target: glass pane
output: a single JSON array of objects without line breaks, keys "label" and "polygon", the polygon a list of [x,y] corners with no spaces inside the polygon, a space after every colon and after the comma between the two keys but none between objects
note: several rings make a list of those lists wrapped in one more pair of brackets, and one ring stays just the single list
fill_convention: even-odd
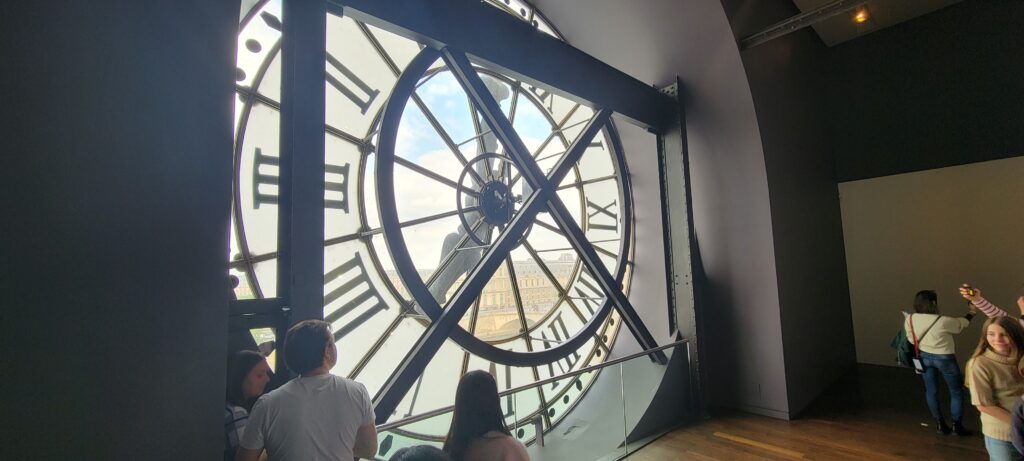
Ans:
[{"label": "glass pane", "polygon": [[230,229],[229,246],[230,250],[228,255],[229,265],[228,276],[229,274],[229,281],[233,286],[232,291],[235,299],[250,299],[255,297],[252,287],[252,275],[248,273],[248,266],[244,265],[243,256],[239,249],[238,238],[236,232],[237,228],[235,223],[234,214],[232,214]]},{"label": "glass pane", "polygon": [[[247,261],[261,255],[272,254],[277,251],[279,150],[280,119],[276,104],[280,94],[280,74],[281,0],[261,2],[246,0],[242,5],[236,56],[236,84],[239,88],[235,96],[235,169],[231,240],[229,260],[234,262],[228,273],[240,279],[233,292],[238,299],[273,296],[276,291],[277,265],[273,260],[260,262],[252,266],[237,261]],[[275,101],[268,105],[260,102],[254,93],[259,93]]]},{"label": "glass pane", "polygon": [[362,178],[362,186],[360,199],[362,210],[365,214],[364,222],[367,229],[378,229],[381,227],[377,197],[376,186],[376,162],[377,156],[371,152],[366,158],[366,164]]},{"label": "glass pane", "polygon": [[357,365],[368,355],[398,317],[401,306],[391,295],[370,257],[368,249],[361,242],[351,242],[325,248],[324,304],[324,319],[332,325],[336,345],[341,353],[335,371],[342,376],[351,376]]},{"label": "glass pane", "polygon": [[512,399],[514,406],[514,417],[516,424],[510,429],[515,437],[526,445],[535,442],[538,433],[538,429],[542,427],[543,421],[543,417],[541,409],[541,391],[539,387],[533,387],[528,389],[512,394]]},{"label": "glass pane", "polygon": [[[397,409],[396,419],[439,409],[453,404],[464,358],[464,351],[452,341],[446,341],[431,360],[420,379],[403,398]],[[444,436],[448,429],[448,424],[443,420],[433,420],[433,424],[426,424],[418,423],[415,432],[425,436]]]},{"label": "glass pane", "polygon": [[334,135],[328,134],[325,138],[325,181],[324,236],[327,240],[356,233],[361,227],[361,209],[358,194],[358,182],[361,154],[358,147],[351,143]]},{"label": "glass pane", "polygon": [[[263,3],[255,10],[251,10],[246,16],[239,32],[236,59],[236,84],[243,87],[250,88],[264,87],[263,90],[279,95],[280,89],[279,77],[273,82],[268,81],[266,85],[261,85],[260,81],[264,79],[264,74],[270,63],[279,52],[281,33],[280,29],[281,5],[280,0],[274,0]],[[279,75],[279,63],[276,73]]]},{"label": "glass pane", "polygon": [[405,68],[408,64],[420,50],[420,45],[416,42],[377,28],[373,26],[367,25],[370,41],[378,43],[386,53],[386,60],[393,64],[399,71]]},{"label": "glass pane", "polygon": [[576,308],[588,320],[603,306],[607,299],[606,293],[602,289],[595,276],[587,269],[581,266],[579,272],[574,273],[574,277],[571,284],[568,288],[571,302]]},{"label": "glass pane", "polygon": [[392,293],[398,300],[402,300],[406,302],[411,302],[411,297],[405,285],[401,280],[398,273],[395,269],[383,235],[377,234],[370,239],[369,245],[375,258],[375,261],[381,269],[383,278],[389,282]]},{"label": "glass pane", "polygon": [[[459,210],[455,188],[408,168],[403,165],[398,165],[394,171],[394,185],[399,222],[404,222],[456,211]],[[437,153],[440,155],[420,158],[418,163],[429,165],[429,169],[434,172],[452,171],[446,168],[456,163],[450,154]]]},{"label": "glass pane", "polygon": [[[472,157],[476,143],[469,142],[477,133],[474,128],[469,101],[460,85],[450,71],[443,70],[425,78],[416,89],[416,94],[424,104],[425,110],[416,105],[417,110],[422,110],[424,116],[428,114],[435,118],[449,138],[457,144],[463,145],[467,155]],[[415,101],[410,101],[410,106],[414,105]]]},{"label": "glass pane", "polygon": [[575,103],[566,102],[566,106],[574,108],[571,112],[567,111],[563,126],[564,130],[562,134],[569,144],[576,139],[594,115],[594,111],[588,107],[580,105],[577,108]]},{"label": "glass pane", "polygon": [[364,138],[369,132],[373,119],[387,99],[397,77],[354,20],[327,14],[326,113],[326,124],[358,138]]},{"label": "glass pane", "polygon": [[475,267],[481,256],[480,245],[465,237],[465,232],[458,217],[449,217],[422,224],[405,228],[403,232],[409,252],[414,264],[421,274],[427,274],[429,278],[424,280],[428,282],[432,292],[441,305],[457,289],[466,274]]},{"label": "glass pane", "polygon": [[515,300],[507,264],[502,264],[485,286],[480,297],[479,312],[476,321],[474,336],[487,341],[495,341],[518,335],[522,332],[522,323]]},{"label": "glass pane", "polygon": [[272,101],[279,102],[281,99],[281,69],[282,57],[278,48],[264,73],[260,76],[261,78],[256,89],[262,95],[268,98]]},{"label": "glass pane", "polygon": [[278,110],[256,102],[250,109],[244,133],[239,134],[238,142],[242,143],[239,156],[236,196],[241,212],[241,219],[235,224],[243,226],[245,240],[240,245],[240,251],[252,254],[263,254],[277,251],[279,155],[279,127],[280,119]]},{"label": "glass pane", "polygon": [[254,264],[254,270],[255,280],[258,284],[258,288],[264,298],[271,298],[276,296],[277,291],[277,261],[276,258]]},{"label": "glass pane", "polygon": [[[515,437],[527,444],[532,459],[586,460],[614,460],[625,454],[625,430],[623,414],[623,393],[619,373],[619,364],[606,369],[587,373],[560,381],[532,387],[514,394],[513,398],[516,426],[510,428]],[[596,392],[592,390],[599,376],[602,382]],[[543,398],[546,403],[538,409],[537,398]],[[585,409],[574,411],[576,406],[586,405]],[[557,386],[556,391],[551,388],[553,383]]]},{"label": "glass pane", "polygon": [[[436,173],[453,182],[457,182],[463,166],[458,158],[444,142],[441,133],[433,127],[424,112],[416,104],[408,104],[401,118],[395,143],[395,156]],[[465,158],[468,153],[460,151],[461,155]],[[442,114],[443,118],[448,114]]]},{"label": "glass pane", "polygon": [[[524,249],[520,248],[513,252],[513,264],[515,271],[517,285],[528,327],[532,327],[535,323],[540,321],[556,304],[560,298],[560,294],[548,277],[540,263],[535,259]],[[567,279],[568,273],[562,274],[563,264],[556,264],[553,270],[555,278],[565,275]],[[542,230],[531,231],[531,237],[536,233],[542,232]]]},{"label": "glass pane", "polygon": [[259,352],[264,355],[271,369],[276,372],[276,348],[277,350],[276,336],[272,328],[258,328],[249,330],[259,349]]},{"label": "glass pane", "polygon": [[[252,299],[256,297],[251,287],[248,274],[235,269],[229,269],[229,280],[233,281],[237,280],[238,284],[234,286],[232,291],[236,300]],[[231,279],[230,277],[235,277],[235,279]]]},{"label": "glass pane", "polygon": [[[555,311],[540,323],[530,336],[533,350],[538,351],[557,347],[565,341],[576,334],[584,325],[583,319],[566,303],[561,303]],[[556,377],[583,367],[583,360],[594,346],[594,338],[589,338],[577,351],[545,366],[537,367],[541,379]],[[553,385],[552,388],[558,387]]]},{"label": "glass pane", "polygon": [[[620,363],[622,373],[620,378],[623,391],[623,423],[626,428],[633,428],[637,426],[640,420],[651,404],[650,399],[657,391],[660,384],[660,379],[650,379],[654,377],[661,377],[664,373],[665,366],[652,362],[646,355]],[[639,449],[651,440],[650,436],[643,439],[629,438],[623,448],[627,452],[632,452]],[[686,345],[682,344],[663,351],[667,359],[671,360],[676,354],[683,354],[682,359],[686,359]],[[687,393],[689,389],[678,389],[683,394]],[[662,434],[662,432],[654,432],[655,437]],[[680,407],[677,411],[684,412]],[[663,428],[666,432],[669,428]],[[648,432],[648,436],[653,435]]]},{"label": "glass pane", "polygon": [[609,148],[606,131],[602,131],[595,136],[590,142],[588,148],[580,159],[577,164],[578,172],[581,180],[590,180],[605,177],[616,173],[614,166],[612,162],[611,151]]},{"label": "glass pane", "polygon": [[535,154],[535,158],[539,156],[540,149],[551,133],[552,129],[552,124],[543,111],[545,110],[537,101],[526,94],[527,88],[519,92],[514,123],[514,127],[531,153]]},{"label": "glass pane", "polygon": [[622,246],[622,230],[626,224],[617,188],[611,182],[602,182],[584,186],[586,197],[586,223],[583,227],[587,240],[593,244],[606,268],[612,272],[616,267],[616,259],[621,252]]},{"label": "glass pane", "polygon": [[[357,373],[353,373],[350,377],[365,385],[371,396],[376,396],[385,381],[409,351],[412,346],[424,331],[424,325],[420,320],[411,318],[404,318],[398,324],[383,340],[381,346],[373,351],[369,361],[369,365],[364,367]],[[345,355],[347,351],[339,350],[340,355]],[[333,373],[340,374],[336,368]]]}]

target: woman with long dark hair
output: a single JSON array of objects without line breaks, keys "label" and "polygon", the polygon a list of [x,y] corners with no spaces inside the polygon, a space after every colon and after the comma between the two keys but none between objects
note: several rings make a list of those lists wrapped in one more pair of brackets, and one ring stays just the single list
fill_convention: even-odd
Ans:
[{"label": "woman with long dark hair", "polygon": [[464,374],[458,385],[452,422],[443,449],[455,461],[529,461],[529,456],[524,445],[513,437],[505,424],[495,379],[487,371],[477,370]]},{"label": "woman with long dark hair", "polygon": [[240,439],[248,419],[249,412],[258,397],[263,394],[266,385],[271,377],[271,370],[263,355],[253,351],[244,350],[236,353],[232,356],[228,368],[226,392],[226,402],[224,410],[224,425],[225,437],[224,460],[234,460],[238,448]]},{"label": "woman with long dark hair", "polygon": [[967,383],[970,390],[972,404],[976,406],[981,414],[982,431],[985,437],[985,444],[991,461],[1019,461],[1024,459],[1015,449],[1011,443],[1011,412],[1014,405],[1024,392],[1024,375],[1021,368],[1021,359],[1024,348],[1024,329],[1018,320],[1004,316],[989,318],[984,325],[979,343],[966,367]]}]

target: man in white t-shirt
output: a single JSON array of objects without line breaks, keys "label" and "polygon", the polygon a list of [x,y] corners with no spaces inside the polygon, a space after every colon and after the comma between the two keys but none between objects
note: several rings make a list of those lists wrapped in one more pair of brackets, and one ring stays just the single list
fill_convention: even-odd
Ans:
[{"label": "man in white t-shirt", "polygon": [[362,384],[331,374],[330,369],[337,363],[337,350],[333,341],[329,323],[317,320],[306,320],[293,326],[286,335],[284,354],[287,367],[299,375],[281,387],[259,398],[253,407],[245,430],[241,439],[236,461],[257,461],[265,448],[270,459],[276,461],[351,461],[355,457],[373,459],[377,450],[377,437],[371,400],[366,389]]}]

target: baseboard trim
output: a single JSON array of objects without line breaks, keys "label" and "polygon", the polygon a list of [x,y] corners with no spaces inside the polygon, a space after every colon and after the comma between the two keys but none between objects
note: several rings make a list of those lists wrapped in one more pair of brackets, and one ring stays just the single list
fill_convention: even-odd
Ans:
[{"label": "baseboard trim", "polygon": [[791,413],[784,411],[756,406],[747,404],[732,402],[722,403],[721,406],[753,414],[789,421],[793,419]]}]

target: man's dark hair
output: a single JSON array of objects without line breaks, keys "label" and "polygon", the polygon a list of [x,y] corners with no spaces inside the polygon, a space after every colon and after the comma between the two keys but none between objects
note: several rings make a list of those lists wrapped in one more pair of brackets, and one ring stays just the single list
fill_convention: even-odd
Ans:
[{"label": "man's dark hair", "polygon": [[285,365],[296,374],[303,374],[322,366],[324,361],[324,350],[332,338],[330,324],[320,320],[305,320],[294,325],[287,332],[285,340]]},{"label": "man's dark hair", "polygon": [[389,461],[451,461],[451,458],[442,450],[430,445],[419,445],[400,449],[395,452]]}]

